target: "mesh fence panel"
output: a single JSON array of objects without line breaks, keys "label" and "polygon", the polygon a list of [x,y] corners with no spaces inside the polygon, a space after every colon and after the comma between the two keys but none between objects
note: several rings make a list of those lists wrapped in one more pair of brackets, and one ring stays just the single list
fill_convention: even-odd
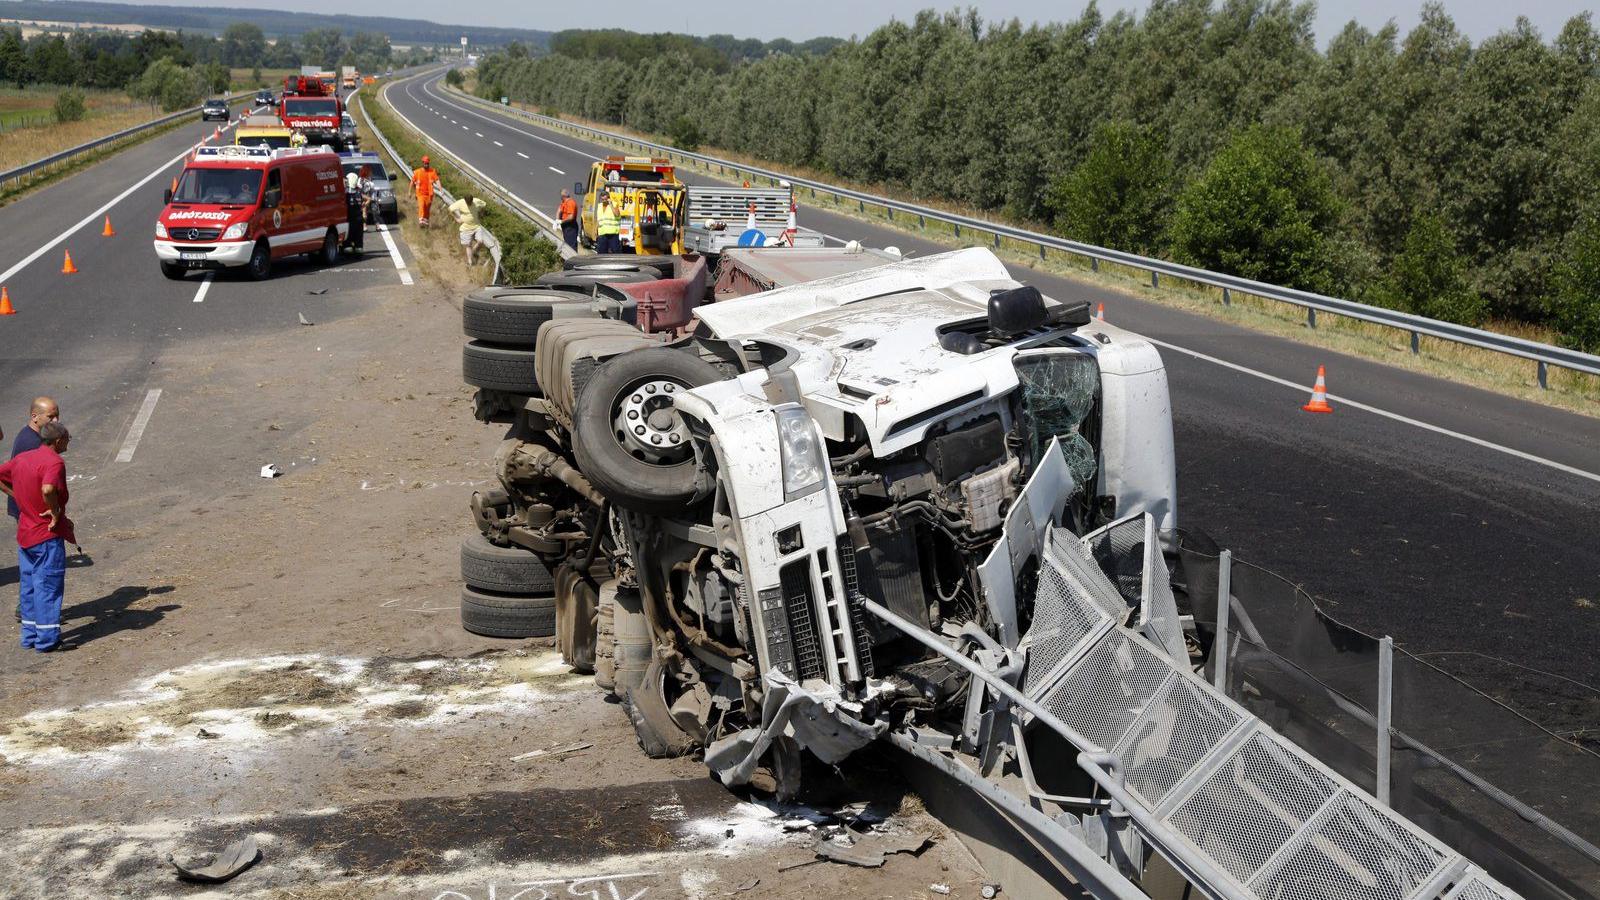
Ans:
[{"label": "mesh fence panel", "polygon": [[1027,635],[1027,664],[1023,690],[1031,696],[1041,687],[1045,685],[1057,667],[1091,630],[1105,621],[1106,617],[1073,583],[1048,556],[1040,566],[1033,620]]}]

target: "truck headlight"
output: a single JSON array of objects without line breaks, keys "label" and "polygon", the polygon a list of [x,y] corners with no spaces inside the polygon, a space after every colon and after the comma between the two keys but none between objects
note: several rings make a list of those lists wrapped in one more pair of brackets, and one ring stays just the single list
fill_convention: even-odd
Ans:
[{"label": "truck headlight", "polygon": [[236,240],[244,238],[248,227],[248,222],[239,222],[228,227],[221,235],[221,240]]},{"label": "truck headlight", "polygon": [[159,239],[166,239],[169,237],[168,232],[164,225],[160,222],[157,222],[155,228],[155,237]]},{"label": "truck headlight", "polygon": [[820,486],[825,474],[823,454],[812,418],[802,406],[793,403],[776,409],[784,492],[787,501],[810,492]]},{"label": "truck headlight", "polygon": [[393,200],[395,195],[392,190],[385,189],[377,191],[377,198],[381,201],[386,201]]}]

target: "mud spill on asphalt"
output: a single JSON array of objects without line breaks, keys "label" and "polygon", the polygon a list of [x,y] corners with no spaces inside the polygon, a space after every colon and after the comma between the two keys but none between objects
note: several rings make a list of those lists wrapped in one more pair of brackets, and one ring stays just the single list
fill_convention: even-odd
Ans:
[{"label": "mud spill on asphalt", "polygon": [[583,688],[590,680],[570,674],[553,651],[537,650],[490,653],[467,658],[359,659],[301,655],[202,663],[173,669],[143,680],[117,700],[66,709],[37,711],[0,724],[0,758],[15,765],[85,757],[113,757],[121,752],[205,743],[254,745],[351,721],[413,725],[433,722],[444,716],[497,708]]}]

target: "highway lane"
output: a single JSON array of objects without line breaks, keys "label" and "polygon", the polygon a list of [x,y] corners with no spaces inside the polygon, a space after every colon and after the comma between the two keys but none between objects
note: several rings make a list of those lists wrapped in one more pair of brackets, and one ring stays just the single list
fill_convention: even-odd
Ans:
[{"label": "highway lane", "polygon": [[[327,269],[299,259],[279,261],[270,279],[256,283],[233,271],[168,280],[159,270],[152,245],[154,223],[163,204],[163,191],[180,171],[188,150],[215,128],[197,121],[122,152],[0,208],[0,270],[18,315],[0,318],[0,421],[9,442],[24,420],[28,399],[42,392],[57,397],[75,437],[70,466],[82,485],[83,510],[139,501],[141,493],[197,479],[202,468],[187,464],[182,471],[163,473],[160,455],[151,458],[150,445],[164,438],[164,412],[187,399],[160,392],[166,364],[214,341],[300,328],[298,314],[321,323],[369,308],[376,288],[406,290],[378,232],[366,234],[366,254]],[[228,426],[206,450],[254,457],[258,446],[271,446],[249,422],[248,410],[217,410],[217,422]],[[78,274],[61,274],[65,251],[71,252]],[[210,495],[205,484],[191,484],[197,503]],[[107,215],[117,233],[112,238],[100,235]],[[8,583],[6,560],[0,556],[0,584]]]},{"label": "highway lane", "polygon": [[[1015,266],[1016,275],[1056,297],[1105,302],[1110,320],[1161,341],[1172,384],[1179,462],[1181,523],[1205,530],[1242,556],[1304,584],[1343,618],[1420,651],[1471,650],[1600,684],[1600,661],[1573,636],[1593,633],[1600,611],[1600,555],[1595,512],[1600,506],[1600,421],[1255,332],[1070,279]],[[436,74],[392,84],[385,92],[397,110],[445,147],[528,201],[552,211],[561,188],[583,179],[590,161],[613,151],[445,96]],[[802,205],[800,222],[834,236],[928,253],[949,247]],[[1338,413],[1319,417],[1299,411],[1318,363],[1328,364]],[[1391,414],[1389,418],[1342,403],[1348,399]],[[715,181],[690,173],[690,184]]]}]

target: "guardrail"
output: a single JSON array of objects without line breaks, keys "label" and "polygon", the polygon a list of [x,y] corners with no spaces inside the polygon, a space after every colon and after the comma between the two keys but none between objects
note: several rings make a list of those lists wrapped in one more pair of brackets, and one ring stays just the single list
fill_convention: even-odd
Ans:
[{"label": "guardrail", "polygon": [[888,221],[898,223],[897,214],[913,218],[923,228],[929,220],[951,225],[959,238],[965,230],[990,237],[998,250],[1003,240],[1035,247],[1042,260],[1052,251],[1088,259],[1093,269],[1104,261],[1149,273],[1152,287],[1159,287],[1162,275],[1220,289],[1223,303],[1229,305],[1233,292],[1304,307],[1309,327],[1315,328],[1318,311],[1409,332],[1412,353],[1420,353],[1420,337],[1426,336],[1535,361],[1539,386],[1548,389],[1548,368],[1552,366],[1600,376],[1600,356],[1334,297],[1274,285],[1092,245],[840,187],[561,120],[506,105],[492,103],[446,86],[448,92],[480,107],[503,112],[580,137],[596,139],[713,167],[722,174],[788,184],[856,204],[864,214],[869,206],[882,208]]},{"label": "guardrail", "polygon": [[[481,192],[496,199],[513,214],[533,225],[556,246],[564,260],[576,254],[562,239],[556,222],[506,188],[440,145],[385,99],[390,112],[402,121],[422,141],[433,148],[435,152],[452,162],[468,180],[473,182]],[[411,169],[377,127],[372,123],[358,97],[357,104],[363,118],[389,155],[404,169]],[[501,256],[497,239],[489,248],[496,263],[496,271],[491,283],[498,284]],[[454,203],[454,197],[441,185],[438,191],[447,203]],[[385,93],[396,81],[391,81],[379,90]]]},{"label": "guardrail", "polygon": [[[167,126],[187,116],[195,115],[203,108],[197,105],[90,141],[0,173],[0,187],[68,161],[83,154],[142,133]],[[230,106],[238,101],[231,94],[225,95]]]}]

